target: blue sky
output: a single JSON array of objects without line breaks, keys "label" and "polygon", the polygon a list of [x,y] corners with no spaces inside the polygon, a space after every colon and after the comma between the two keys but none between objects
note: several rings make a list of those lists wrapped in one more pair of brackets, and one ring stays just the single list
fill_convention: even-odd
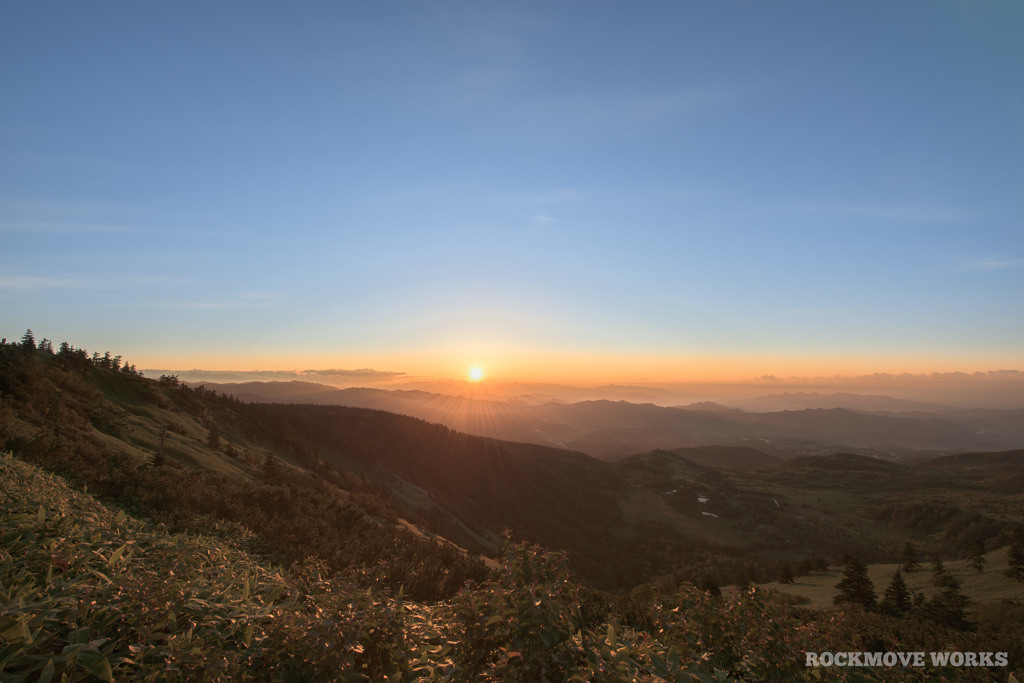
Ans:
[{"label": "blue sky", "polygon": [[0,334],[16,338],[29,326],[40,336],[124,355],[141,366],[226,369],[357,368],[452,376],[479,362],[494,376],[618,381],[776,374],[1024,369],[1024,27],[1024,4],[1008,2],[788,3],[712,2],[195,2],[4,3],[0,8]]}]

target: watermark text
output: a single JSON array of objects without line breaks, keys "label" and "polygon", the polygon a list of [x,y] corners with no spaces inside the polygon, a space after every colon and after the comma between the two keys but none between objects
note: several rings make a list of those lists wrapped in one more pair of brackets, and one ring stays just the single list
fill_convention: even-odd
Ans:
[{"label": "watermark text", "polygon": [[805,666],[810,667],[923,667],[927,666],[942,667],[1004,667],[1008,665],[1008,652],[965,652],[953,651],[925,652],[833,652],[824,652],[806,652]]}]

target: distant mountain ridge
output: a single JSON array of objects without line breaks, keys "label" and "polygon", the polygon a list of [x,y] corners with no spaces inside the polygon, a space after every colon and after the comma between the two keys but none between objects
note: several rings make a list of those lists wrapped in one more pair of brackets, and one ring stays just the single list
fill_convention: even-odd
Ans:
[{"label": "distant mountain ridge", "polygon": [[843,392],[824,394],[816,392],[787,392],[778,394],[770,394],[750,399],[728,401],[732,405],[748,412],[773,412],[787,410],[801,410],[815,408],[843,408],[851,410],[874,412],[941,412],[953,410],[950,406],[927,403],[881,395],[866,395]]},{"label": "distant mountain ridge", "polygon": [[612,462],[634,453],[651,450],[719,446],[748,447],[781,459],[848,450],[895,460],[965,451],[997,451],[1024,446],[1024,411],[963,411],[931,412],[920,410],[928,405],[881,396],[795,394],[766,397],[783,403],[811,399],[826,403],[859,404],[862,408],[893,407],[919,410],[894,412],[837,407],[751,412],[707,402],[678,407],[604,399],[572,402],[549,401],[537,404],[517,399],[496,400],[419,391],[360,388],[339,389],[307,382],[252,382],[240,384],[203,383],[207,388],[249,401],[343,405],[391,411],[442,424],[469,434],[576,450]]},{"label": "distant mountain ridge", "polygon": [[736,413],[745,412],[742,409],[723,405],[712,401],[703,401],[685,405],[673,406],[679,409],[723,413]]}]

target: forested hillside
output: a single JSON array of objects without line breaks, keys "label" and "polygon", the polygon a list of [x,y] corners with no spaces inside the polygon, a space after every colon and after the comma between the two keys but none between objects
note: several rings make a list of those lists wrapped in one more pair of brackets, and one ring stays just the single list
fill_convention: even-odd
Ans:
[{"label": "forested hillside", "polygon": [[[38,349],[27,343],[2,347],[2,441],[7,448],[123,504],[186,519],[198,514],[245,523],[270,545],[283,548],[289,558],[312,549],[339,568],[375,561],[378,554],[416,551],[434,556],[429,562],[398,558],[392,583],[414,590],[429,580],[406,575],[412,566],[454,586],[469,575],[478,577],[483,563],[457,552],[452,545],[422,539],[399,523],[396,509],[473,551],[495,553],[504,527],[552,546],[584,544],[593,528],[602,529],[615,520],[616,506],[604,490],[618,486],[608,466],[580,455],[462,435],[442,426],[378,411],[337,407],[247,404],[200,388],[189,389],[170,377],[153,380],[141,377],[114,357],[94,355],[64,344],[55,354],[45,342]],[[450,593],[451,585],[423,589],[422,597]]]}]

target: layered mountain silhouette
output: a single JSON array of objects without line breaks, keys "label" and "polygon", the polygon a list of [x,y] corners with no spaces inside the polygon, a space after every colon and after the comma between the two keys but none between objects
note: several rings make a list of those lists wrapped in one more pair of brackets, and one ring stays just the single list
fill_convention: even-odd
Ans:
[{"label": "layered mountain silhouette", "polygon": [[[619,400],[590,400],[568,403],[551,401],[535,404],[523,399],[493,400],[420,391],[357,388],[339,389],[314,383],[296,382],[203,383],[207,388],[252,402],[329,404],[371,408],[417,417],[475,435],[576,450],[612,462],[634,453],[657,449],[692,448],[713,445],[745,447],[782,459],[847,450],[897,460],[967,451],[990,451],[1017,448],[1024,440],[1024,410],[961,410],[880,396],[802,394],[765,396],[759,405],[801,405],[800,400],[829,406],[753,413],[709,402],[673,407]],[[901,410],[878,411],[879,405]]]}]

